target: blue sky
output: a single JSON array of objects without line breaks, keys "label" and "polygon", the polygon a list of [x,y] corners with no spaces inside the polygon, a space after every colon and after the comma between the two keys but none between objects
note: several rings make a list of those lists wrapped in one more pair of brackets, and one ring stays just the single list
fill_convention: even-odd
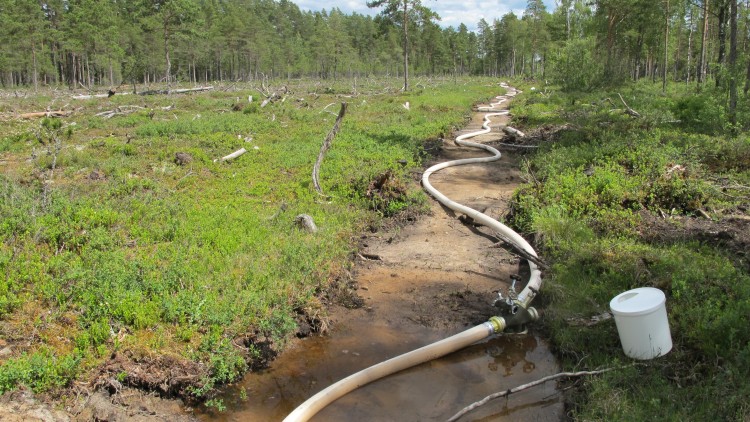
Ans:
[{"label": "blue sky", "polygon": [[[441,16],[440,25],[444,27],[452,26],[456,28],[461,23],[465,23],[470,30],[476,30],[477,23],[483,18],[489,23],[507,13],[511,11],[521,16],[526,7],[527,0],[422,0],[422,4],[436,12]],[[337,7],[344,13],[349,14],[355,12],[368,15],[374,15],[378,13],[379,9],[369,9],[366,5],[366,0],[292,0],[303,10],[311,10],[315,11],[323,9],[330,10]],[[549,12],[554,9],[554,0],[544,0]]]}]

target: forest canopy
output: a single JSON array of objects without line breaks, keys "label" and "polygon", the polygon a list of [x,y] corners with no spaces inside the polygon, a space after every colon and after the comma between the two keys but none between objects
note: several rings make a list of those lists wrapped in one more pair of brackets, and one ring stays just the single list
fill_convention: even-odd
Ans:
[{"label": "forest canopy", "polygon": [[473,32],[465,25],[444,28],[429,10],[429,2],[394,0],[387,3],[411,5],[409,9],[429,18],[401,20],[390,6],[374,17],[355,13],[348,15],[335,8],[328,11],[303,11],[289,0],[148,0],[126,1],[104,0],[0,0],[0,82],[3,87],[51,85],[86,86],[180,81],[185,82],[253,80],[267,78],[403,76],[404,44],[409,52],[409,74],[437,76],[456,75],[523,76],[553,80],[567,89],[589,89],[647,77],[659,82],[676,81],[704,83],[709,79],[729,91],[749,88],[750,66],[748,59],[750,29],[747,3],[731,0],[665,0],[657,2],[638,0],[562,0],[554,11],[547,10],[542,0],[529,0],[523,15],[507,14],[491,22],[481,19]]}]

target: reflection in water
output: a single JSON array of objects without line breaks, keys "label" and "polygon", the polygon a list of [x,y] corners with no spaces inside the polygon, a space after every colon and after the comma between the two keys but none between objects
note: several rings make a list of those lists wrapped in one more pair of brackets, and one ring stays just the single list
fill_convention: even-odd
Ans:
[{"label": "reflection in water", "polygon": [[[453,354],[401,372],[358,389],[322,410],[313,421],[420,421],[445,420],[463,407],[486,396],[557,372],[557,365],[543,341],[531,334],[501,336],[469,347]],[[430,331],[421,326],[390,326],[365,320],[352,320],[330,337],[311,338],[300,341],[297,347],[285,353],[274,362],[271,369],[258,373],[249,374],[242,383],[227,391],[222,398],[228,410],[218,414],[207,411],[198,417],[213,421],[280,421],[298,405],[325,387],[361,369],[456,333]],[[471,420],[561,420],[562,404],[555,392],[554,382],[487,404],[471,413]]]},{"label": "reflection in water", "polygon": [[493,361],[488,364],[488,368],[492,371],[498,371],[498,364],[503,366],[504,370],[504,376],[511,376],[513,373],[513,368],[523,361],[522,369],[524,373],[530,373],[536,368],[535,363],[526,359],[527,353],[536,349],[537,345],[537,340],[535,336],[522,334],[524,335],[509,335],[498,338],[499,343],[487,348],[488,355],[492,357]]}]

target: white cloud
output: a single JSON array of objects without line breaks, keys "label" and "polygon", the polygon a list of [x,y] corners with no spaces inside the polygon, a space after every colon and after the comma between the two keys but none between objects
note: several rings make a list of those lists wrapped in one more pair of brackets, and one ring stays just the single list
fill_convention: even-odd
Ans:
[{"label": "white cloud", "polygon": [[[494,19],[499,19],[504,15],[512,11],[520,16],[526,7],[526,0],[423,0],[422,4],[439,14],[442,20],[438,22],[441,27],[451,27],[457,28],[462,22],[472,31],[476,31],[478,22],[483,18],[491,24]],[[324,9],[330,10],[337,7],[346,14],[357,13],[373,16],[379,13],[379,9],[371,9],[366,6],[366,0],[328,0],[323,2],[318,0],[296,0],[295,3],[303,10],[311,10],[315,11]],[[554,9],[554,0],[544,0],[549,12]]]}]

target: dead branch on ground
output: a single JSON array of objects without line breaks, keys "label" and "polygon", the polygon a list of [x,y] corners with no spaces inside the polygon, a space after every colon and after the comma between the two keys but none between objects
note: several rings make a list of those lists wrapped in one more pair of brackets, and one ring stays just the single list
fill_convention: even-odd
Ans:
[{"label": "dead branch on ground", "polygon": [[335,102],[329,104],[322,109],[320,113],[326,112],[331,114],[335,116],[336,116],[336,112],[335,114],[334,112],[327,110],[330,106],[332,106],[336,104]]},{"label": "dead branch on ground", "polygon": [[483,399],[472,404],[464,408],[449,419],[448,422],[455,422],[463,416],[473,410],[483,405],[496,398],[506,397],[514,393],[534,387],[543,384],[548,381],[561,378],[568,377],[568,378],[586,376],[597,375],[614,370],[626,368],[633,365],[627,365],[629,366],[607,368],[600,370],[592,371],[564,372],[551,375],[529,383],[500,392],[495,393],[488,396]]},{"label": "dead branch on ground", "polygon": [[116,115],[124,115],[128,114],[144,109],[144,107],[133,105],[125,105],[123,106],[119,106],[112,110],[109,110],[95,114],[95,116],[100,117],[104,117],[102,118],[108,119]]},{"label": "dead branch on ground", "polygon": [[139,95],[157,95],[162,94],[164,95],[179,94],[205,91],[212,90],[215,88],[212,86],[208,86],[204,87],[200,87],[185,89],[176,89],[156,90],[152,90],[140,92]]},{"label": "dead branch on ground", "polygon": [[108,98],[114,95],[128,95],[131,93],[127,92],[118,93],[113,90],[109,90],[107,93],[99,94],[76,95],[71,97],[72,99],[81,100],[99,98]]},{"label": "dead branch on ground", "polygon": [[283,95],[288,93],[288,87],[285,85],[280,89],[269,96],[262,102],[260,107],[263,108],[270,103],[272,103],[280,99],[285,98],[285,95],[283,98]]},{"label": "dead branch on ground", "polygon": [[78,81],[79,85],[84,89],[89,92],[93,92],[93,89],[84,85],[81,81]]},{"label": "dead branch on ground", "polygon": [[[621,94],[617,93],[620,99],[625,108],[622,112],[631,116],[637,118],[641,117],[640,113],[639,113],[628,106]],[[613,108],[610,112],[620,111],[620,109],[611,98],[606,98],[600,102],[607,102],[611,104]]]},{"label": "dead branch on ground", "polygon": [[312,175],[314,188],[320,196],[325,196],[319,183],[319,171],[324,157],[338,131],[339,131],[341,122],[346,112],[347,107],[347,103],[343,102],[340,109],[339,113],[331,130],[326,137],[322,145],[315,164],[314,166]]},{"label": "dead branch on ground", "polygon": [[494,244],[489,247],[492,248],[501,248],[507,244],[513,246],[512,250],[523,258],[533,263],[538,267],[544,270],[548,270],[550,268],[549,265],[538,257],[533,255],[527,251],[515,246],[515,244],[500,234],[496,232],[496,237],[503,239],[503,242],[499,242]]},{"label": "dead branch on ground", "polygon": [[219,159],[215,159],[214,162],[219,162],[219,161],[223,162],[231,160],[240,156],[246,153],[247,151],[244,147],[230,154]]},{"label": "dead branch on ground", "polygon": [[287,202],[282,202],[282,203],[279,208],[272,216],[268,218],[269,221],[274,220],[283,212],[284,212],[287,210],[288,206],[286,203]]},{"label": "dead branch on ground", "polygon": [[71,111],[58,110],[54,111],[34,112],[20,114],[18,117],[22,119],[26,119],[50,117],[65,117],[73,113]]},{"label": "dead branch on ground", "polygon": [[618,93],[618,95],[626,109],[625,113],[633,117],[637,117],[637,118],[641,117],[640,113],[634,110],[630,107],[628,105],[623,98],[621,94]]},{"label": "dead branch on ground", "polygon": [[612,314],[608,312],[604,312],[598,315],[595,315],[589,318],[577,317],[566,318],[566,322],[574,326],[583,326],[588,327],[596,325],[602,322],[607,321],[613,318]]},{"label": "dead branch on ground", "polygon": [[503,131],[509,135],[513,136],[517,138],[523,138],[527,135],[519,130],[509,126],[503,127]]}]

